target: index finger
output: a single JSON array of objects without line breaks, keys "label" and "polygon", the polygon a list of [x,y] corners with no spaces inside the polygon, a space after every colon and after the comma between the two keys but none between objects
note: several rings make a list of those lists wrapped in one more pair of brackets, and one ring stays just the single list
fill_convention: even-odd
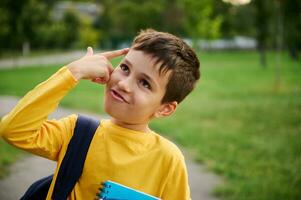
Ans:
[{"label": "index finger", "polygon": [[104,56],[109,60],[114,58],[117,57],[127,54],[129,50],[129,48],[125,48],[123,49],[112,51],[105,52],[100,54],[100,55]]}]

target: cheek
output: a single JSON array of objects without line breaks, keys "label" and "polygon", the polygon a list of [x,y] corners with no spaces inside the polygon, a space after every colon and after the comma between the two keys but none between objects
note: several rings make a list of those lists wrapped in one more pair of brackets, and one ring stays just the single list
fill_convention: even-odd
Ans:
[{"label": "cheek", "polygon": [[109,86],[110,86],[115,82],[118,80],[118,73],[115,69],[115,72],[114,70],[110,76],[110,78],[107,84]]},{"label": "cheek", "polygon": [[135,101],[137,106],[138,104],[139,108],[144,109],[151,109],[157,105],[158,103],[154,97],[155,96],[144,94],[139,93],[135,95]]}]

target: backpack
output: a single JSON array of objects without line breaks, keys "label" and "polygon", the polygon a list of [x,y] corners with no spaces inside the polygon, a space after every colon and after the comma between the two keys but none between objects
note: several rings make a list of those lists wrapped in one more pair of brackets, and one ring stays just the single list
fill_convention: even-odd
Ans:
[{"label": "backpack", "polygon": [[[87,153],[91,142],[95,132],[99,125],[99,121],[85,116],[79,115],[77,119],[73,135],[68,145],[66,153],[62,161],[57,177],[52,195],[52,200],[66,200],[80,176],[81,176]],[[52,181],[53,175],[50,175],[35,182],[30,186],[20,200],[39,200],[46,199],[50,185]]]}]

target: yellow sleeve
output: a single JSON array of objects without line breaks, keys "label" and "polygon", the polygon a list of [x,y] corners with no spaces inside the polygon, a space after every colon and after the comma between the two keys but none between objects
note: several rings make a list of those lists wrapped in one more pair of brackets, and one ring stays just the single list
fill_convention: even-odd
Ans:
[{"label": "yellow sleeve", "polygon": [[176,199],[187,200],[191,200],[190,194],[190,190],[188,182],[188,178],[187,171],[184,159],[183,157],[183,161],[181,158],[174,167],[173,171],[170,175],[169,179],[166,185],[162,196],[162,200],[172,200]]},{"label": "yellow sleeve", "polygon": [[58,154],[64,142],[68,142],[71,137],[77,116],[76,115],[72,115],[66,118],[59,120],[47,120],[48,115],[55,110],[58,105],[60,100],[65,96],[67,92],[73,88],[78,83],[76,81],[67,67],[63,67],[48,79],[35,87],[35,88],[26,94],[18,103],[12,111],[2,118],[0,125],[0,134],[6,141],[15,146],[30,152],[53,160],[57,160]]}]

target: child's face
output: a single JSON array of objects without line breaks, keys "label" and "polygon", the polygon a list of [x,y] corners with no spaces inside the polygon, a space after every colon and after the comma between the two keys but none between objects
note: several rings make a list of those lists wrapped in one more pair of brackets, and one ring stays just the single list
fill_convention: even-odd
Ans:
[{"label": "child's face", "polygon": [[149,120],[155,117],[159,117],[161,111],[165,105],[160,103],[165,93],[170,72],[159,74],[159,64],[155,65],[154,59],[141,51],[131,49],[124,59],[121,62],[112,73],[109,81],[106,86],[105,97],[105,111],[116,120],[132,125],[139,124],[147,124]]}]

